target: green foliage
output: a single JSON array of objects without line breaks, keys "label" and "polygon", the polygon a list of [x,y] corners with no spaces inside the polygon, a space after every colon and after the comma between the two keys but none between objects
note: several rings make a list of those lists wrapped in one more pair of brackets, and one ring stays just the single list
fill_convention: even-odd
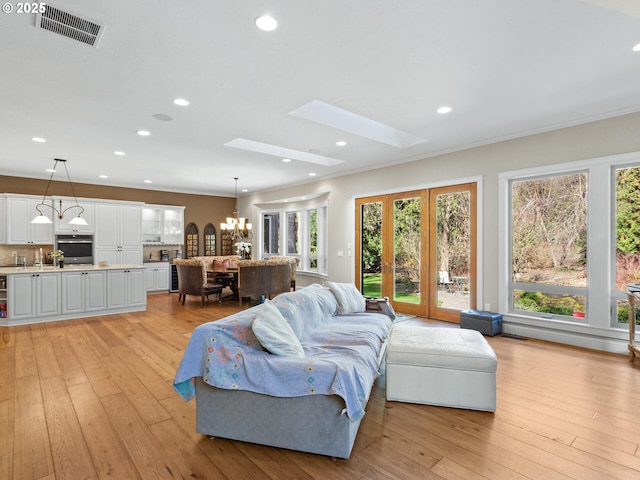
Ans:
[{"label": "green foliage", "polygon": [[514,300],[514,309],[521,310],[570,316],[577,311],[583,311],[583,307],[575,298],[571,297],[551,298],[540,292],[522,291],[517,291]]},{"label": "green foliage", "polygon": [[640,253],[640,168],[636,168],[617,169],[616,210],[616,245],[618,252],[625,254]]},{"label": "green foliage", "polygon": [[382,247],[382,206],[380,202],[373,203],[362,205],[361,211],[362,219],[362,267],[364,272],[379,272],[381,267]]}]

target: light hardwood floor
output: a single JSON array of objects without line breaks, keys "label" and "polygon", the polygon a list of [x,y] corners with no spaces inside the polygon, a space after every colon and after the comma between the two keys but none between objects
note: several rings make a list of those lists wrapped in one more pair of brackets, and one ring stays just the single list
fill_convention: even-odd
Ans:
[{"label": "light hardwood floor", "polygon": [[201,306],[191,296],[184,307],[177,304],[177,294],[150,295],[147,312],[110,316],[0,329],[0,479],[247,479],[623,479],[640,479],[640,362],[630,363],[627,357],[537,341],[499,337],[487,338],[498,355],[498,404],[496,414],[384,401],[384,376],[375,385],[349,461],[219,439],[210,439],[195,433],[195,403],[185,403],[172,388],[172,379],[192,330],[197,325],[232,313],[238,308],[236,302]]}]

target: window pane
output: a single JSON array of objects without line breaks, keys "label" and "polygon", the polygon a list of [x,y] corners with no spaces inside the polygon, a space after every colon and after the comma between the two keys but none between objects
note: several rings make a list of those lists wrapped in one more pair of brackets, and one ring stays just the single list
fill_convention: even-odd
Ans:
[{"label": "window pane", "polygon": [[309,211],[309,250],[308,254],[309,258],[309,270],[314,271],[318,271],[318,258],[317,260],[318,252],[318,213],[316,209]]},{"label": "window pane", "polygon": [[273,254],[275,255],[279,254],[280,248],[280,217],[279,213],[267,213],[263,215],[263,252],[267,255]]},{"label": "window pane", "polygon": [[296,254],[300,253],[299,248],[299,228],[300,224],[299,219],[299,212],[288,212],[287,215],[287,254]]},{"label": "window pane", "polygon": [[435,281],[438,286],[436,291],[438,307],[459,310],[470,309],[471,245],[471,193],[467,191],[462,191],[436,195],[436,211],[437,231],[435,236],[436,248],[437,277]]},{"label": "window pane", "polygon": [[628,283],[640,283],[640,167],[620,168],[616,172],[616,289],[626,291]]},{"label": "window pane", "polygon": [[[627,291],[627,283],[640,283],[640,166],[616,169],[616,248],[615,252],[616,266],[616,290]],[[619,300],[617,304],[617,317],[613,324],[629,324],[629,303],[625,300]],[[640,322],[640,313],[636,302],[636,323]]]},{"label": "window pane", "polygon": [[367,296],[380,297],[382,296],[382,216],[382,202],[375,202],[361,205],[361,221],[362,225],[361,238],[361,242],[362,288],[363,294]]},{"label": "window pane", "polygon": [[585,310],[587,278],[587,177],[584,173],[512,182],[512,232],[511,244],[512,297],[514,309],[583,318]]},{"label": "window pane", "polygon": [[421,262],[420,257],[421,245],[420,241],[421,201],[420,197],[395,200],[393,205],[394,213],[394,300],[403,302],[420,304],[420,268]]}]

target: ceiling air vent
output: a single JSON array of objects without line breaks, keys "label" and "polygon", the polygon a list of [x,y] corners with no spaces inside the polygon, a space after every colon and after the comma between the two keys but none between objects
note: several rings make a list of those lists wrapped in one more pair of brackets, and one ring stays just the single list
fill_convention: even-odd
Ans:
[{"label": "ceiling air vent", "polygon": [[97,47],[101,38],[104,28],[103,24],[96,22],[62,10],[49,5],[45,5],[44,12],[36,14],[36,28],[41,28],[92,46]]}]

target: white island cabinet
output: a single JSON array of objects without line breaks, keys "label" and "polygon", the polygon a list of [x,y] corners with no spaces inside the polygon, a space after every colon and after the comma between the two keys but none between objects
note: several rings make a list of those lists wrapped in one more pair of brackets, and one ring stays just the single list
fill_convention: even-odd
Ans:
[{"label": "white island cabinet", "polygon": [[50,267],[41,268],[35,267],[20,268],[14,267],[0,267],[0,285],[7,287],[0,289],[0,306],[6,307],[6,317],[0,317],[0,326],[8,326],[104,315],[142,311],[146,310],[145,269],[140,265],[112,265],[107,267],[91,266],[69,266],[61,269]]},{"label": "white island cabinet", "polygon": [[15,320],[33,319],[52,316],[57,316],[61,315],[60,272],[33,272],[24,274],[8,275],[8,319]]},{"label": "white island cabinet", "polygon": [[69,271],[62,274],[62,314],[77,314],[105,310],[107,306],[107,294],[106,271],[102,270],[95,271]]},{"label": "white island cabinet", "polygon": [[146,294],[144,273],[144,269],[125,269],[123,270],[110,270],[107,274],[108,295],[107,304],[108,308],[126,308],[146,305]]}]

